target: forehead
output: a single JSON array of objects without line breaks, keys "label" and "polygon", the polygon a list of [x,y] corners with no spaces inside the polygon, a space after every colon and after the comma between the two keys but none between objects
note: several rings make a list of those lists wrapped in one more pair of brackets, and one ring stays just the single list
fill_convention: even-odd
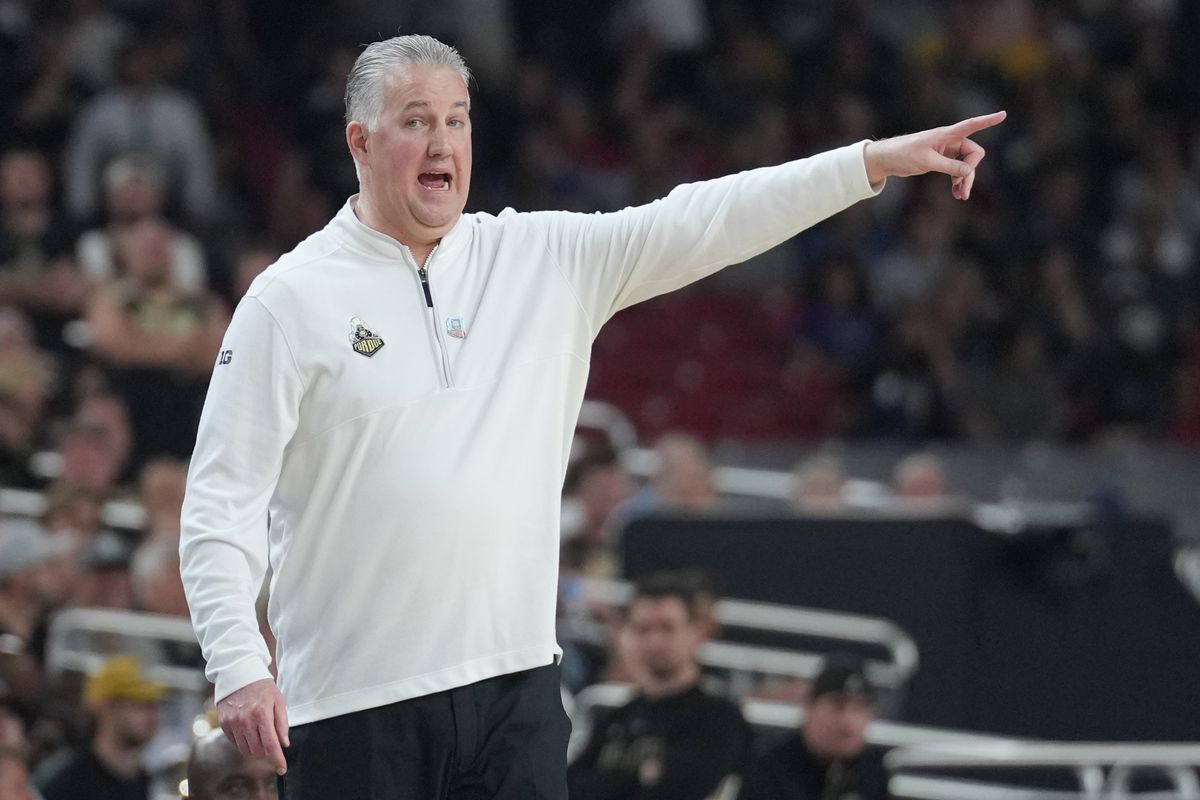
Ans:
[{"label": "forehead", "polygon": [[687,609],[682,599],[674,596],[666,597],[646,597],[635,599],[630,608],[630,619],[634,622],[648,622],[672,620],[686,621],[688,617]]},{"label": "forehead", "polygon": [[384,89],[384,99],[389,106],[403,105],[413,102],[426,102],[436,105],[452,105],[458,103],[469,103],[469,93],[461,74],[449,67],[438,65],[413,65],[392,71],[385,80]]}]

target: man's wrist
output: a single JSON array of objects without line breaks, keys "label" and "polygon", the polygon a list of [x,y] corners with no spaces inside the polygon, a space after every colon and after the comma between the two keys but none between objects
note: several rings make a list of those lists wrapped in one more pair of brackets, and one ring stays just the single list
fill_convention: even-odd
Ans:
[{"label": "man's wrist", "polygon": [[880,142],[867,140],[864,147],[864,162],[869,183],[873,189],[878,189],[883,182],[890,175],[882,162]]}]

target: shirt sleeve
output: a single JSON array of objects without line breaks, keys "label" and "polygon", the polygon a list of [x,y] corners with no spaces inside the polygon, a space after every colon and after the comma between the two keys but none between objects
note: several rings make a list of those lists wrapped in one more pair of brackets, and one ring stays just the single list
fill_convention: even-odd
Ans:
[{"label": "shirt sleeve", "polygon": [[216,686],[216,701],[257,680],[270,677],[270,655],[258,627],[254,606],[267,567],[267,510],[279,477],[285,447],[296,429],[303,386],[298,368],[284,336],[272,314],[255,297],[247,297],[239,304],[227,331],[213,373],[190,466],[181,524],[180,569],[194,627],[206,660],[206,675]]},{"label": "shirt sleeve", "polygon": [[753,257],[882,189],[869,184],[864,157],[865,141],[803,159],[675,188],[668,196],[648,204],[605,214],[545,213],[549,247],[592,321],[593,335],[608,318],[621,309],[696,281],[727,266]]}]

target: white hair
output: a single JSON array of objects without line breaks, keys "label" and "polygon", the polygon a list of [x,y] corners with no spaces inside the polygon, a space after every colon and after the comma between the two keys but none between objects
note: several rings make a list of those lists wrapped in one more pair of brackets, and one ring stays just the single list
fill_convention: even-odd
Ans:
[{"label": "white hair", "polygon": [[424,35],[403,35],[369,44],[355,61],[347,81],[345,100],[347,122],[357,121],[371,131],[377,126],[383,113],[383,94],[385,80],[394,72],[418,65],[442,66],[452,69],[462,77],[465,85],[470,86],[471,73],[464,60],[456,49],[432,37]]}]

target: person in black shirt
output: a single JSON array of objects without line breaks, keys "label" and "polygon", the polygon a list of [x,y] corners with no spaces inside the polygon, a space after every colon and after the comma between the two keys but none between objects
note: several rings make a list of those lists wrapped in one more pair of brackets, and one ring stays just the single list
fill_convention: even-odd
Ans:
[{"label": "person in black shirt", "polygon": [[829,658],[813,683],[804,707],[805,721],[802,727],[763,755],[747,772],[737,800],[885,800],[888,796],[888,777],[883,764],[884,749],[866,745],[865,731],[873,716],[874,689],[866,678],[860,661],[844,656]]},{"label": "person in black shirt", "polygon": [[743,767],[749,748],[749,732],[738,708],[732,701],[707,694],[698,685],[700,672],[696,657],[707,627],[697,613],[694,581],[662,574],[639,583],[629,608],[626,630],[637,670],[637,695],[630,703],[597,720],[587,747],[569,768],[570,797],[575,800],[702,800],[719,792],[723,781]]},{"label": "person in black shirt", "polygon": [[142,675],[137,659],[129,656],[117,656],[88,678],[85,688],[85,699],[94,719],[95,733],[90,747],[66,749],[49,758],[35,773],[34,782],[46,800],[149,800],[150,778],[141,765],[141,755],[157,730],[159,704],[167,690],[161,685],[147,681]]}]

